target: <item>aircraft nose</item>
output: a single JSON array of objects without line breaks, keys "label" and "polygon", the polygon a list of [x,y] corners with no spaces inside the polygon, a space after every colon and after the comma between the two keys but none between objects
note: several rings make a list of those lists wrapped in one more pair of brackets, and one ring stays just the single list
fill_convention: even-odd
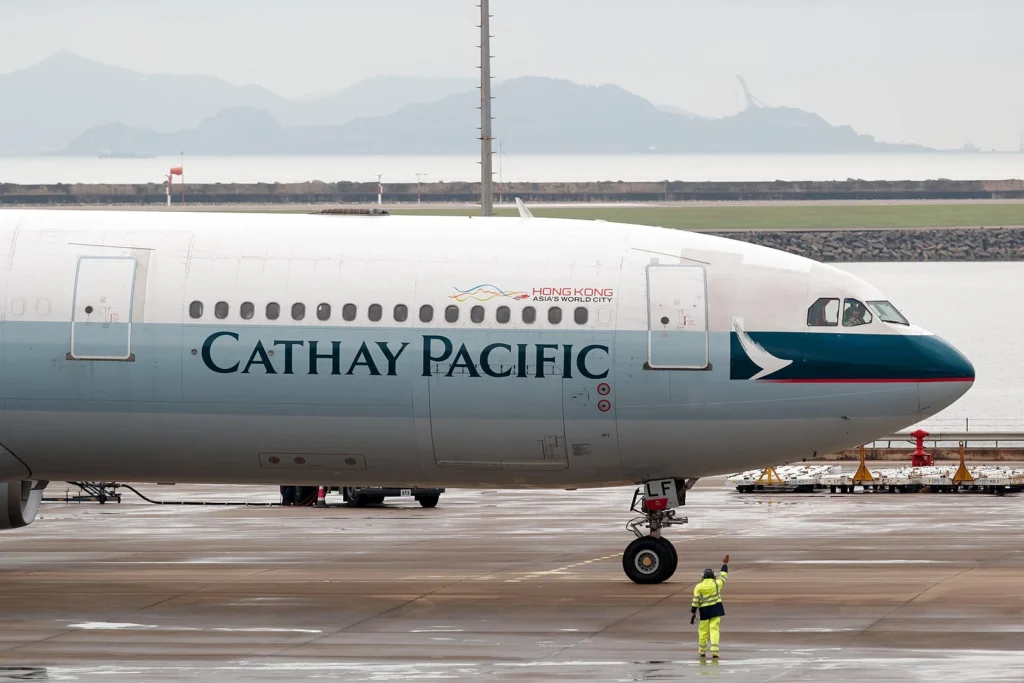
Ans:
[{"label": "aircraft nose", "polygon": [[968,358],[951,344],[940,337],[929,335],[921,337],[919,379],[918,387],[921,414],[924,419],[939,412],[955,402],[971,388],[975,379],[975,368]]}]

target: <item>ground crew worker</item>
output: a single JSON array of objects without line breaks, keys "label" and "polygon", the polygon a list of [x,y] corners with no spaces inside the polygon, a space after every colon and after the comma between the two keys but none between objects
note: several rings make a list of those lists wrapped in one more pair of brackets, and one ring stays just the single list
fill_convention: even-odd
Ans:
[{"label": "ground crew worker", "polygon": [[691,625],[699,610],[699,656],[705,658],[710,639],[710,649],[713,659],[717,659],[719,655],[720,621],[725,612],[721,596],[721,592],[727,579],[729,555],[725,555],[720,574],[717,579],[712,569],[706,569],[703,574],[702,579],[694,588],[691,610]]}]

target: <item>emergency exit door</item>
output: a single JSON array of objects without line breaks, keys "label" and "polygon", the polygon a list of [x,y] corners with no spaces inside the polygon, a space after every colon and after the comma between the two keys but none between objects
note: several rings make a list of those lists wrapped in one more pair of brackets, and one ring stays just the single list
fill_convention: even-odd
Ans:
[{"label": "emergency exit door", "polygon": [[697,265],[652,265],[647,266],[649,343],[649,367],[656,369],[680,369],[701,370],[708,368],[708,349],[709,345],[706,276],[704,267]]},{"label": "emergency exit door", "polygon": [[71,349],[68,355],[69,360],[96,360],[127,361],[134,360],[131,348],[132,313],[137,263],[136,259],[128,257],[80,257],[76,274],[71,330]]}]

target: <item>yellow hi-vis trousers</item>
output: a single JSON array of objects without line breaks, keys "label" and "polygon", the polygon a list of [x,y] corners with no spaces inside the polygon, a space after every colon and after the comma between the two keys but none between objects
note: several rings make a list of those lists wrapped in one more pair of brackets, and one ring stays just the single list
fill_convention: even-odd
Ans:
[{"label": "yellow hi-vis trousers", "polygon": [[720,623],[721,617],[714,617],[699,621],[699,654],[706,654],[709,638],[711,654],[715,655],[719,653],[720,627]]}]

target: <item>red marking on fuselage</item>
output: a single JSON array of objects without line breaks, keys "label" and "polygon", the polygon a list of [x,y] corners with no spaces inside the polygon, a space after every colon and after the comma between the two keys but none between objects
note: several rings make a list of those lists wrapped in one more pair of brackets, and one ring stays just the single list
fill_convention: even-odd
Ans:
[{"label": "red marking on fuselage", "polygon": [[783,383],[812,383],[816,384],[833,383],[837,384],[844,383],[925,383],[948,382],[974,382],[975,378],[959,377],[951,378],[890,378],[824,379],[817,378],[799,379],[765,379],[755,380],[760,382]]}]

